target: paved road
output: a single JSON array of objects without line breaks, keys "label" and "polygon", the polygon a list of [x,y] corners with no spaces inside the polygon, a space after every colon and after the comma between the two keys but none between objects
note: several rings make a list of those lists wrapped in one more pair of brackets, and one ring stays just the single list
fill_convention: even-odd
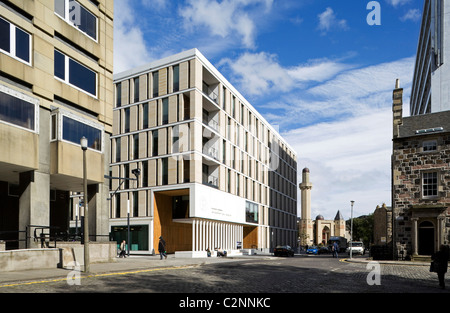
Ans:
[{"label": "paved road", "polygon": [[436,274],[429,272],[427,266],[380,264],[368,267],[368,263],[354,263],[325,256],[297,256],[293,258],[278,258],[272,257],[231,259],[226,261],[184,266],[180,265],[167,268],[154,266],[150,268],[145,268],[87,276],[72,272],[75,284],[69,285],[67,279],[61,278],[50,280],[38,280],[26,282],[7,283],[0,285],[0,293],[92,293],[96,292],[107,293],[175,293],[185,294],[222,293],[245,294],[266,293],[270,294],[305,293],[450,293],[450,275],[447,275],[447,290],[439,290]]}]

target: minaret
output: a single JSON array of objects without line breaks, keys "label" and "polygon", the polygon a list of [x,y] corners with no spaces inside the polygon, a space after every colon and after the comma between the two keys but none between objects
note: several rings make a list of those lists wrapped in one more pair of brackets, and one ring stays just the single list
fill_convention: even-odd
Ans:
[{"label": "minaret", "polygon": [[302,182],[299,186],[299,187],[301,191],[301,218],[305,220],[311,220],[311,195],[312,183],[310,183],[309,178],[309,170],[308,168],[304,168],[302,174]]},{"label": "minaret", "polygon": [[302,244],[306,244],[310,245],[313,240],[314,240],[313,235],[313,222],[311,219],[311,194],[312,184],[309,180],[309,173],[310,173],[308,168],[304,168],[302,174],[302,183],[298,184],[301,191],[301,213],[300,226],[299,233]]}]

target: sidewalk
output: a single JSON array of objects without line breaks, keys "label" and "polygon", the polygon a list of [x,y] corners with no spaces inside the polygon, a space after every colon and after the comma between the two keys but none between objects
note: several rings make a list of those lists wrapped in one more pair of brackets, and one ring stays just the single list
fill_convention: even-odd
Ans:
[{"label": "sidewalk", "polygon": [[[161,260],[159,255],[151,256],[132,256],[125,258],[115,258],[113,262],[101,263],[90,263],[90,273],[81,272],[81,275],[92,276],[110,273],[132,272],[141,270],[145,270],[181,267],[193,267],[207,264],[237,261],[245,259],[268,258],[274,257],[269,255],[243,255],[227,257],[190,258],[176,258],[175,255],[168,255],[166,259]],[[0,272],[0,286],[10,284],[22,282],[42,281],[64,279],[72,272],[73,269],[57,268],[51,269],[40,269],[20,271]],[[84,269],[81,266],[81,271]]]}]

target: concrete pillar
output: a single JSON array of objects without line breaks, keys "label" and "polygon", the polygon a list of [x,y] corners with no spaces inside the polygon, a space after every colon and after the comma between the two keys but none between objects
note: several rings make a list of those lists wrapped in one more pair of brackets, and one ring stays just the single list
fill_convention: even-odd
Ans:
[{"label": "concrete pillar", "polygon": [[[43,173],[36,171],[31,171],[20,174],[20,184],[23,191],[19,199],[19,230],[23,231],[27,229],[28,231],[28,238],[25,238],[25,234],[21,232],[20,237],[19,248],[23,249],[27,247],[30,248],[40,248],[41,246],[40,240],[34,240],[35,231],[37,227],[31,227],[31,225],[46,227],[50,227],[50,175],[47,173]],[[42,231],[46,234],[50,233],[49,228]],[[37,230],[36,235],[39,237],[41,230]]]}]

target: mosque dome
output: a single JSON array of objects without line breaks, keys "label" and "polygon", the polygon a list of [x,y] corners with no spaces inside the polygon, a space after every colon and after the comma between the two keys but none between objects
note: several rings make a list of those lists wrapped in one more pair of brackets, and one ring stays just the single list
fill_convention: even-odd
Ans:
[{"label": "mosque dome", "polygon": [[324,220],[324,217],[323,216],[319,214],[318,216],[317,214],[316,220]]}]

